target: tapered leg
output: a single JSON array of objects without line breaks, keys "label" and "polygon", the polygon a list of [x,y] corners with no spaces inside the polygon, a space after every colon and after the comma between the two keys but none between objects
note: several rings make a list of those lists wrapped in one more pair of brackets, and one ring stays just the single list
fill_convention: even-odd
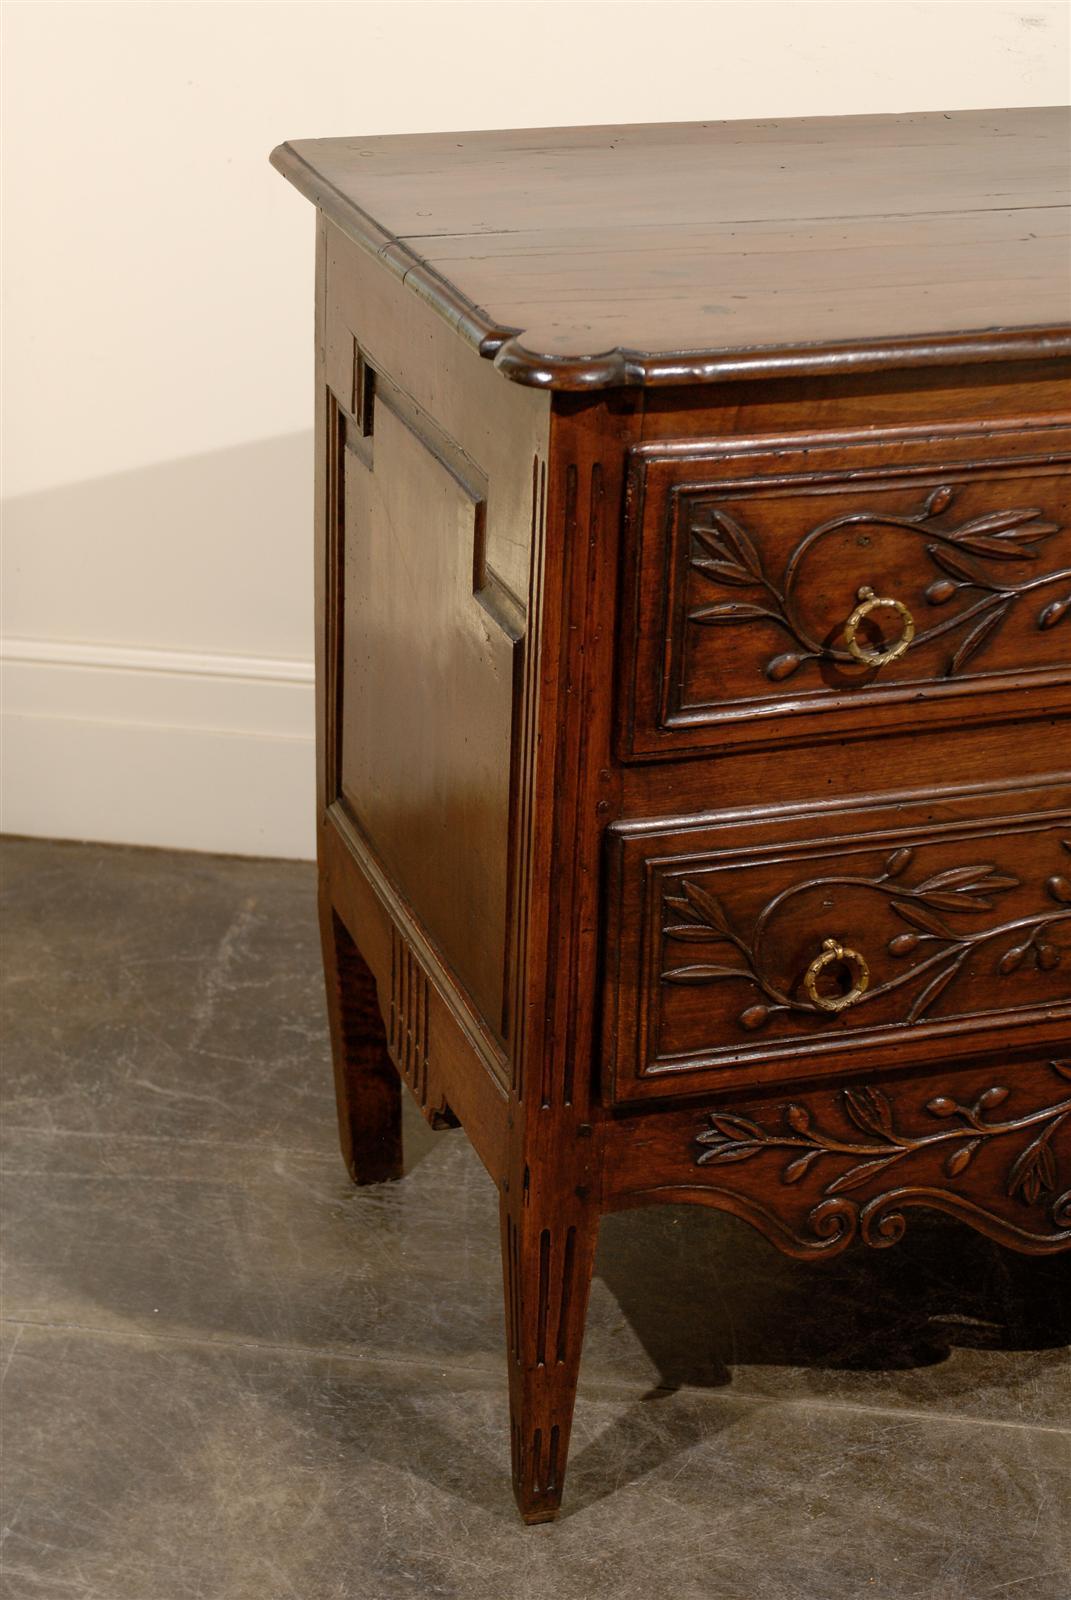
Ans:
[{"label": "tapered leg", "polygon": [[373,975],[330,904],[321,899],[320,920],[341,1149],[351,1177],[359,1185],[399,1178],[402,1174],[401,1109],[401,1082],[387,1052],[385,1031]]},{"label": "tapered leg", "polygon": [[513,1199],[504,1195],[501,1206],[502,1238],[510,1392],[512,1471],[515,1497],[525,1523],[553,1520],[561,1502],[598,1226],[597,1212],[585,1208],[544,1217],[530,1192]]}]

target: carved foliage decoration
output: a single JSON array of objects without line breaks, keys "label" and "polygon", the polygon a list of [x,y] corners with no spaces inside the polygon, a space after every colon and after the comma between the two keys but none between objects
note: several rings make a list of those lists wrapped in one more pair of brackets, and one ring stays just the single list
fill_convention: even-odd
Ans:
[{"label": "carved foliage decoration", "polygon": [[[818,1182],[806,1220],[813,1248],[845,1243],[858,1231],[869,1245],[893,1244],[904,1232],[903,1206],[928,1204],[983,1226],[1008,1242],[1071,1240],[1071,1174],[1056,1152],[1057,1135],[1071,1123],[1071,1091],[1011,1116],[1006,1109],[1013,1090],[994,1082],[966,1103],[949,1092],[932,1096],[909,1116],[899,1110],[891,1094],[877,1087],[846,1088],[836,1097],[843,1130],[799,1101],[784,1105],[778,1126],[733,1112],[708,1112],[708,1126],[696,1136],[696,1166],[721,1169],[767,1155],[775,1157],[771,1211],[751,1217],[777,1237],[784,1229],[775,1191]],[[987,1177],[975,1199],[968,1192],[972,1163],[986,1150],[999,1161],[998,1178]],[[1071,1061],[1055,1061],[1049,1067],[1056,1078],[1071,1084]],[[1022,1222],[998,1214],[1003,1201],[1018,1206]],[[980,1202],[987,1194],[993,1198],[989,1209]]]},{"label": "carved foliage decoration", "polygon": [[957,677],[996,639],[1009,616],[1022,606],[1034,606],[1036,628],[1045,632],[1064,622],[1071,612],[1071,568],[1039,571],[1044,545],[1061,527],[1044,517],[1041,507],[1008,508],[955,521],[955,487],[945,484],[934,489],[916,509],[899,516],[883,510],[858,508],[818,523],[793,548],[779,573],[769,572],[759,542],[739,519],[717,504],[701,503],[690,525],[689,567],[710,591],[710,597],[687,611],[687,623],[699,627],[772,623],[786,635],[790,648],[769,658],[763,670],[772,683],[788,679],[807,663],[855,664],[847,648],[816,637],[805,620],[800,598],[806,583],[808,559],[823,540],[858,526],[917,534],[931,577],[924,591],[927,604],[937,612],[958,600],[954,612],[917,631],[912,650],[940,638],[947,638],[946,677]]},{"label": "carved foliage decoration", "polygon": [[[671,952],[695,942],[704,945],[704,960],[670,960],[661,973],[662,984],[702,986],[732,980],[750,985],[755,995],[736,1017],[739,1028],[760,1029],[776,1014],[793,1013],[829,1020],[833,1014],[814,1006],[802,988],[802,971],[790,988],[774,969],[771,933],[796,896],[817,891],[864,890],[882,902],[890,921],[884,936],[887,954],[904,967],[896,976],[872,985],[851,1008],[851,1017],[898,991],[903,995],[902,1020],[911,1024],[926,1017],[962,973],[970,958],[989,953],[994,979],[1010,980],[1033,969],[1047,973],[1060,965],[1068,950],[1062,934],[1071,924],[1071,878],[1062,870],[1054,871],[1038,889],[1036,910],[1013,918],[999,916],[1000,896],[1021,886],[1019,878],[990,862],[934,869],[917,866],[917,853],[935,849],[933,844],[895,849],[873,875],[837,873],[801,879],[771,897],[746,929],[737,925],[722,901],[691,876],[673,877],[664,886],[662,936]],[[968,931],[955,925],[958,915],[993,911],[991,920]],[[1064,839],[1063,851],[1071,853],[1071,840]],[[706,959],[712,949],[719,952],[717,960]]]}]

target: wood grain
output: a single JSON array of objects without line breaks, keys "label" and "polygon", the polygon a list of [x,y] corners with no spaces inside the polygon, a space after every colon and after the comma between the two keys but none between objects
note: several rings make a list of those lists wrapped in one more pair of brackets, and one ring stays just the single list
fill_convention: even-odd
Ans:
[{"label": "wood grain", "polygon": [[274,152],[275,164],[334,221],[435,306],[470,342],[519,383],[562,389],[676,383],[1007,358],[1071,352],[1071,231],[1068,220],[1068,114],[1059,108],[863,117],[578,128],[294,141]]},{"label": "wood grain", "polygon": [[[1071,1246],[1071,635],[1067,421],[1071,412],[1062,113],[1043,111],[308,142],[276,157],[317,205],[317,806],[325,966],[343,1150],[357,1182],[397,1175],[399,1077],[432,1123],[460,1122],[499,1192],[514,1491],[526,1521],[553,1518],[561,1499],[599,1217],[609,1210],[674,1201],[725,1208],[801,1260],[900,1238],[915,1207],[941,1210],[1011,1248],[1038,1255]],[[875,670],[846,662],[845,621],[864,583],[903,600],[918,624],[906,655]],[[866,960],[869,986],[834,1014],[861,969],[842,955],[805,980],[827,937]],[[864,642],[889,643],[888,615],[865,624]]]}]

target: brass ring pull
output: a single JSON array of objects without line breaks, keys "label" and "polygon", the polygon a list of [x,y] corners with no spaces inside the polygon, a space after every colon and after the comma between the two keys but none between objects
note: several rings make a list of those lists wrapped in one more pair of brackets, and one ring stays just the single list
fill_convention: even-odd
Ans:
[{"label": "brass ring pull", "polygon": [[[834,1013],[839,1012],[857,1003],[868,988],[870,975],[868,966],[863,956],[857,951],[840,945],[836,940],[829,938],[824,941],[823,950],[808,967],[804,979],[805,988],[811,1000],[819,1009]],[[853,987],[850,992],[842,996],[828,997],[821,995],[817,988],[817,978],[828,965],[844,962],[854,969],[855,979]]]},{"label": "brass ring pull", "polygon": [[[849,652],[857,661],[872,667],[884,666],[901,657],[911,644],[916,632],[914,619],[906,606],[895,598],[877,596],[871,587],[863,586],[858,591],[859,603],[849,616],[844,628],[844,634]],[[879,608],[891,608],[899,614],[903,626],[899,639],[885,650],[875,650],[857,642],[856,635],[861,622],[873,611]]]}]

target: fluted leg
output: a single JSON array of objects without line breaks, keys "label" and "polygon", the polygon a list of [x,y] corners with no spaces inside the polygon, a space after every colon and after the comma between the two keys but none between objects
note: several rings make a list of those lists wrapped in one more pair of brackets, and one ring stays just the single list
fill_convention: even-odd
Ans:
[{"label": "fluted leg", "polygon": [[527,1524],[554,1519],[561,1501],[598,1226],[597,1212],[581,1207],[544,1216],[532,1191],[515,1198],[504,1196],[501,1207],[502,1238],[510,1392],[512,1466],[514,1491],[521,1514]]},{"label": "fluted leg", "polygon": [[320,920],[341,1149],[351,1178],[360,1185],[394,1179],[402,1175],[401,1110],[400,1080],[387,1052],[385,1031],[374,979],[355,943],[329,903],[321,901]]}]

